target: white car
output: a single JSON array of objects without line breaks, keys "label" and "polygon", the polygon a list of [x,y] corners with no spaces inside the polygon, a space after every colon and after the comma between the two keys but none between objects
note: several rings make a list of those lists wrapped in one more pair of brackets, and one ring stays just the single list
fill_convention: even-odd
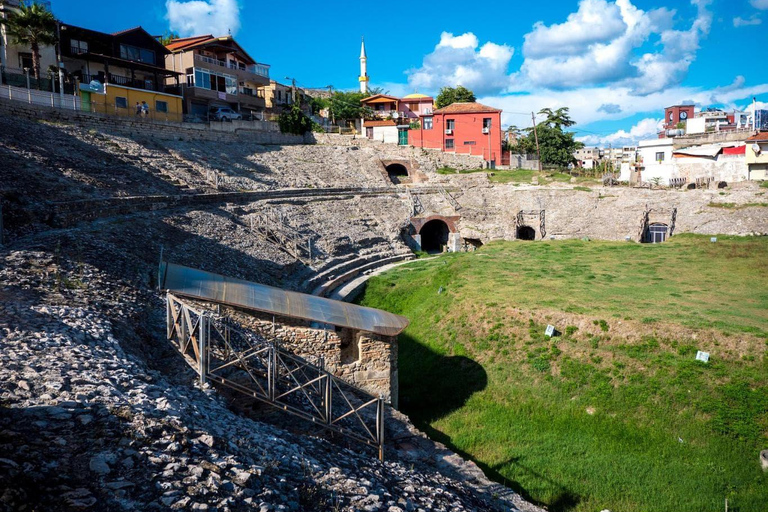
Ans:
[{"label": "white car", "polygon": [[227,107],[221,107],[215,108],[210,110],[210,116],[211,120],[219,121],[223,121],[242,120],[243,116],[239,113]]}]

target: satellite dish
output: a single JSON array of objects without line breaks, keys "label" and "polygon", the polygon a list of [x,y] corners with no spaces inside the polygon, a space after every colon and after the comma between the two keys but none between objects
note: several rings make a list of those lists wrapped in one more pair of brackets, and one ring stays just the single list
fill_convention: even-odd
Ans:
[{"label": "satellite dish", "polygon": [[399,118],[399,114],[398,112],[394,112],[392,115],[393,119],[397,120]]},{"label": "satellite dish", "polygon": [[761,150],[760,146],[756,143],[755,142],[752,146],[752,149],[755,154],[759,154],[761,151]]}]

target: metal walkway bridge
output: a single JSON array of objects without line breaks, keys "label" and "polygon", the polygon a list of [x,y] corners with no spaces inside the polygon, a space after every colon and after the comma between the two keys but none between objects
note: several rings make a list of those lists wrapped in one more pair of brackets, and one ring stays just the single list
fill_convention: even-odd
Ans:
[{"label": "metal walkway bridge", "polygon": [[[383,461],[385,401],[381,395],[377,397],[336,377],[324,369],[322,358],[314,363],[281,348],[278,341],[242,328],[228,318],[190,303],[178,295],[219,304],[226,304],[364,330],[395,335],[407,326],[407,320],[391,313],[282,290],[163,262],[160,269],[161,287],[166,290],[167,338],[197,372],[201,383],[208,381],[225,386],[298,417],[376,449],[379,457]],[[271,306],[256,307],[252,304],[261,294]],[[297,307],[298,299],[309,301],[291,315],[291,310]]]}]

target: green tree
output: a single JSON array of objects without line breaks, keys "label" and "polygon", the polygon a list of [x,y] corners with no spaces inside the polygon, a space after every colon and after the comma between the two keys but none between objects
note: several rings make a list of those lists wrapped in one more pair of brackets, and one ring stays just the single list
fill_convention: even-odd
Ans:
[{"label": "green tree", "polygon": [[445,87],[441,88],[435,102],[436,109],[443,108],[453,103],[462,102],[475,102],[476,98],[473,92],[463,86],[460,85],[454,88],[452,87]]},{"label": "green tree", "polygon": [[329,101],[331,114],[335,120],[343,120],[347,121],[352,120],[370,117],[371,113],[370,108],[364,107],[360,101],[369,96],[360,92],[349,92],[335,91]]},{"label": "green tree", "polygon": [[570,117],[568,107],[561,107],[554,111],[548,107],[540,110],[538,114],[547,116],[546,120],[541,124],[546,124],[547,126],[555,128],[569,127],[577,124]]},{"label": "green tree", "polygon": [[282,133],[287,133],[299,135],[305,134],[313,129],[313,123],[301,110],[298,104],[294,104],[288,109],[281,113],[278,118],[278,124]]},{"label": "green tree", "polygon": [[[547,107],[538,112],[547,118],[536,125],[536,134],[533,128],[525,128],[526,135],[518,137],[518,143],[509,147],[513,153],[524,154],[532,154],[536,152],[536,136],[538,136],[539,147],[542,164],[564,168],[576,162],[573,155],[576,150],[583,148],[584,144],[575,140],[573,132],[564,132],[562,127],[569,127],[577,124],[570,117],[568,107],[563,107],[553,110]],[[516,126],[509,128],[517,130]]]},{"label": "green tree", "polygon": [[179,34],[174,31],[166,31],[162,36],[158,36],[158,40],[163,46],[167,46],[169,44],[173,41],[180,38]]},{"label": "green tree", "polygon": [[10,11],[6,22],[7,34],[13,39],[15,44],[25,45],[30,47],[32,55],[33,67],[33,73],[36,80],[40,78],[40,46],[49,46],[56,43],[56,21],[52,13],[42,4],[35,2],[30,5],[22,1],[17,11]]},{"label": "green tree", "polygon": [[[575,140],[573,132],[564,132],[560,126],[553,127],[541,122],[537,127],[537,132],[538,136],[541,160],[543,165],[552,165],[565,168],[576,162],[574,155],[575,151],[584,147],[584,144]],[[530,142],[535,136],[531,133],[527,137]],[[535,148],[535,139],[532,146]]]}]

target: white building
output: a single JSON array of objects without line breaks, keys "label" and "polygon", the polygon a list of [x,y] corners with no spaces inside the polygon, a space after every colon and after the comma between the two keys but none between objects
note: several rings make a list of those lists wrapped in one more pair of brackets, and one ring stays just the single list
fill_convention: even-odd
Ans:
[{"label": "white building", "polygon": [[657,177],[663,185],[669,184],[669,179],[674,175],[673,152],[674,139],[668,138],[666,139],[656,139],[640,141],[638,148],[639,157],[638,158],[642,164],[637,180],[641,182],[653,182]]}]

